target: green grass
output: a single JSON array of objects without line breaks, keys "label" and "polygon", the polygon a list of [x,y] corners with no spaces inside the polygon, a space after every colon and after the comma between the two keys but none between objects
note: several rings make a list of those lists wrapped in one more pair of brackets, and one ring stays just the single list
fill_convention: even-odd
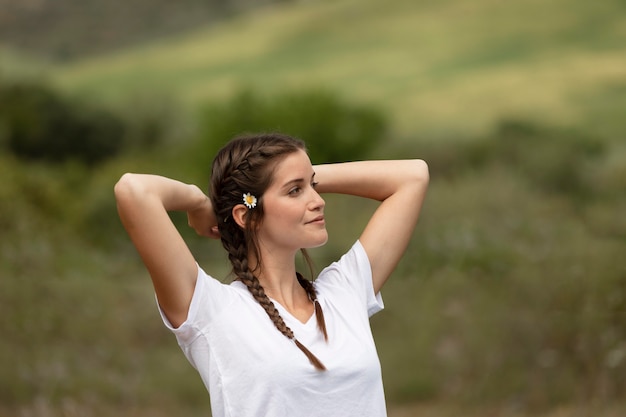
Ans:
[{"label": "green grass", "polygon": [[[594,121],[579,118],[589,107],[586,98],[614,85],[622,85],[626,75],[626,50],[623,42],[626,12],[620,1],[592,2],[563,0],[511,2],[450,0],[441,2],[413,2],[398,0],[385,3],[347,0],[338,2],[311,2],[268,8],[261,12],[238,18],[207,30],[194,32],[176,39],[60,67],[53,76],[61,86],[75,92],[115,100],[126,96],[133,91],[163,90],[189,104],[227,96],[243,85],[266,92],[322,85],[351,98],[373,102],[388,108],[398,130],[407,134],[419,132],[486,132],[501,116],[513,114],[593,129]],[[603,130],[613,134],[624,125],[612,116]],[[617,102],[624,103],[624,88],[610,93]],[[614,110],[617,116],[624,116],[623,110]]]}]

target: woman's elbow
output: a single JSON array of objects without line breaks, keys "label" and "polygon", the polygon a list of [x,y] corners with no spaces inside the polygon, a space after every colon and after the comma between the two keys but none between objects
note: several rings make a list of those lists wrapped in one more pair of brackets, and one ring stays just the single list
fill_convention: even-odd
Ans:
[{"label": "woman's elbow", "polygon": [[132,197],[137,191],[137,186],[136,175],[131,173],[124,173],[117,182],[114,187],[114,193],[115,197],[118,202],[126,200]]},{"label": "woman's elbow", "polygon": [[411,169],[410,178],[411,182],[420,186],[424,187],[428,185],[430,177],[428,164],[424,160],[420,159],[411,160]]}]

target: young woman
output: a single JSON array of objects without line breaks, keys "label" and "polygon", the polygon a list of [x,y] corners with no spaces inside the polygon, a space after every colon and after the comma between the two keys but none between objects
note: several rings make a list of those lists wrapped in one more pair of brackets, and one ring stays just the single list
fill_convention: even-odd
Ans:
[{"label": "young woman", "polygon": [[[369,317],[383,308],[380,290],[396,266],[406,248],[416,224],[429,181],[428,167],[422,160],[366,161],[312,166],[302,141],[276,133],[234,138],[214,158],[209,199],[198,187],[155,175],[124,174],[114,188],[120,217],[150,274],[164,323],[173,331],[188,360],[197,369],[210,394],[213,416],[253,417],[266,416],[385,416],[386,412],[380,365],[369,325]],[[296,272],[295,258],[299,250],[321,246],[328,240],[324,217],[325,204],[319,193],[343,193],[381,201],[356,243],[341,259],[324,269],[313,283]],[[235,280],[229,285],[217,281],[201,269],[167,214],[172,210],[187,211],[190,226],[203,236],[220,238],[232,265]]]}]

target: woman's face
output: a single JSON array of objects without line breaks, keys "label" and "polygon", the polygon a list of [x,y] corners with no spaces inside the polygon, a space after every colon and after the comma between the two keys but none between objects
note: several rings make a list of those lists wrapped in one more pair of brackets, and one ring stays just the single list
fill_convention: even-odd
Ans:
[{"label": "woman's face", "polygon": [[305,151],[300,150],[286,156],[275,168],[271,185],[265,192],[263,196],[264,216],[258,235],[260,245],[270,251],[279,250],[297,251],[302,248],[310,248],[324,245],[328,238],[324,218],[324,210],[325,202],[315,190],[315,174],[309,158]]}]

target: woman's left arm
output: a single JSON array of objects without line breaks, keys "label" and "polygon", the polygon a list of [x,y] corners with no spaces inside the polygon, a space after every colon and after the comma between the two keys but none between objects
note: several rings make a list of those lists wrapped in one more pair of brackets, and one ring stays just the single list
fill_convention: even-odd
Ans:
[{"label": "woman's left arm", "polygon": [[372,268],[373,283],[375,294],[379,291],[397,265],[406,249],[417,222],[425,196],[429,180],[428,165],[422,160],[389,160],[385,161],[367,161],[320,165],[315,166],[315,179],[318,183],[318,192],[348,194],[382,201],[359,238],[367,254]]}]

